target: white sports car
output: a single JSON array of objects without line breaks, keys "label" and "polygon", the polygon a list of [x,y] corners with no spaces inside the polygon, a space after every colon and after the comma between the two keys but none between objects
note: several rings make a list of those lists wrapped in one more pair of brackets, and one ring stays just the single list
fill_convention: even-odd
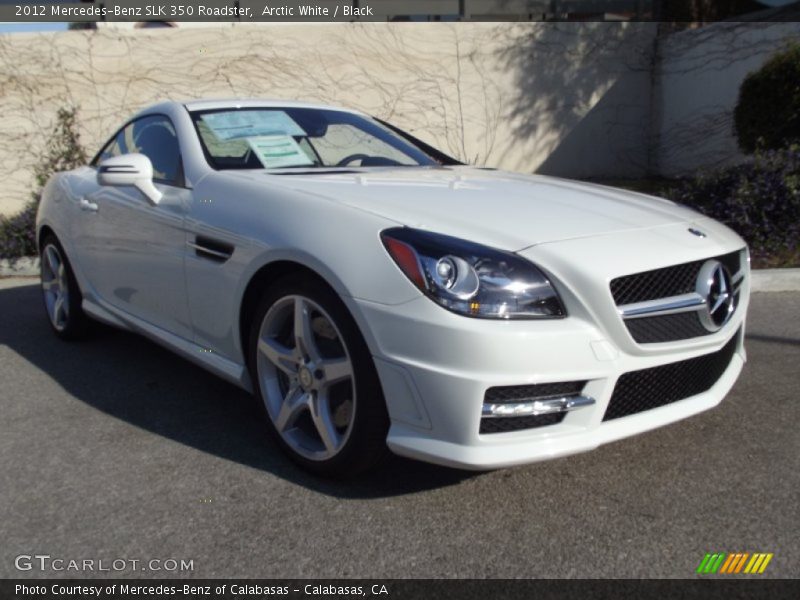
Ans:
[{"label": "white sports car", "polygon": [[88,318],[140,333],[251,392],[261,401],[269,430],[294,461],[321,474],[348,475],[371,467],[390,450],[404,456],[462,468],[491,469],[571,454],[682,419],[717,405],[735,382],[744,362],[743,331],[749,295],[749,257],[743,240],[725,226],[675,203],[634,193],[560,179],[465,166],[399,129],[355,111],[293,102],[226,100],[162,103],[143,110],[114,133],[88,166],[54,176],[45,188],[37,222],[44,304],[56,335],[67,339],[84,333]]}]

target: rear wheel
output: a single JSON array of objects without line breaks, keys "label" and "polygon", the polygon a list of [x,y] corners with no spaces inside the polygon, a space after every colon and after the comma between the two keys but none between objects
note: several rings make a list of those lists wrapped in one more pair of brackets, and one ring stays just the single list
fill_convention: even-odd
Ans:
[{"label": "rear wheel", "polygon": [[87,318],[81,307],[82,296],[73,272],[61,245],[53,235],[47,235],[43,241],[40,258],[40,266],[41,286],[45,308],[51,325],[55,333],[63,339],[75,339],[83,336],[87,328]]},{"label": "rear wheel", "polygon": [[261,402],[270,429],[280,445],[293,460],[309,470],[331,476],[355,475],[375,465],[387,452],[385,441],[388,428],[388,418],[376,371],[367,347],[347,309],[335,293],[322,283],[313,279],[290,276],[273,285],[264,295],[253,321],[250,338],[250,363],[257,395]]}]

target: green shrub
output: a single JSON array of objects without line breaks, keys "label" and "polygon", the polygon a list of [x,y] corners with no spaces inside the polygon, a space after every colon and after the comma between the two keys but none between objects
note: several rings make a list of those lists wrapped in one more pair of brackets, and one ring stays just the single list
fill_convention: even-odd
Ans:
[{"label": "green shrub", "polygon": [[775,55],[759,70],[748,75],[740,87],[738,100],[734,113],[735,132],[741,149],[747,153],[752,153],[758,148],[767,149],[778,149],[800,140],[800,44],[795,43],[786,50]]},{"label": "green shrub", "polygon": [[70,170],[88,163],[88,159],[85,150],[80,143],[80,135],[77,130],[76,120],[77,116],[77,109],[73,108],[68,109],[60,108],[57,113],[55,126],[43,158],[34,171],[36,185],[38,189],[34,194],[34,200],[38,199],[38,196],[52,174],[62,171]]},{"label": "green shrub", "polygon": [[14,259],[24,256],[36,255],[35,221],[42,190],[52,174],[87,164],[88,160],[84,149],[80,143],[80,138],[76,125],[76,109],[62,109],[57,112],[55,127],[44,155],[34,170],[34,189],[31,200],[22,211],[10,217],[0,216],[0,258]]},{"label": "green shrub", "polygon": [[23,210],[11,217],[0,216],[0,258],[14,259],[26,256],[36,255],[35,223],[38,204],[34,201],[30,201]]}]

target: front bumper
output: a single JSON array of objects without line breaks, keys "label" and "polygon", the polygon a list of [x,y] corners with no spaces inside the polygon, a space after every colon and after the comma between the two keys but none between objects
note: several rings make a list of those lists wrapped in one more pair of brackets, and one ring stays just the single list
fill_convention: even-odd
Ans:
[{"label": "front bumper", "polygon": [[737,354],[715,386],[707,392],[661,407],[609,422],[594,422],[597,415],[602,419],[604,406],[601,400],[593,411],[569,413],[561,424],[549,426],[547,433],[538,428],[530,431],[488,435],[470,444],[460,444],[432,437],[400,423],[393,423],[387,442],[391,450],[399,455],[453,467],[475,470],[487,470],[541,461],[592,450],[603,444],[628,437],[678,421],[716,406],[733,386],[744,364],[743,358]]},{"label": "front bumper", "polygon": [[[702,345],[652,356],[633,356],[618,351],[601,333],[586,324],[564,321],[516,323],[467,320],[469,325],[454,331],[441,321],[451,322],[439,313],[437,323],[403,316],[397,309],[359,303],[371,322],[378,323],[384,351],[375,357],[392,423],[386,443],[396,454],[448,466],[480,470],[498,468],[544,460],[594,449],[602,444],[666,425],[716,406],[733,386],[745,362],[742,321],[730,323],[725,332],[704,338]],[[630,416],[603,422],[603,417],[618,378],[626,372],[671,363],[715,352],[726,344],[734,334],[739,336],[732,360],[719,380],[706,392]],[[595,404],[568,412],[560,424],[504,433],[479,434],[485,390],[496,386],[587,380],[582,394],[595,399]],[[422,300],[441,311],[427,299]]]},{"label": "front bumper", "polygon": [[[560,272],[551,270],[551,274],[566,298],[569,315],[566,319],[527,321],[499,321],[468,318],[448,312],[423,297],[393,307],[354,299],[353,311],[359,315],[379,373],[392,423],[387,440],[390,450],[400,455],[454,467],[483,470],[534,462],[594,449],[602,444],[660,427],[714,407],[725,397],[740,373],[745,360],[743,343],[745,318],[749,296],[749,275],[742,286],[740,304],[729,323],[713,334],[681,341],[640,345],[634,342],[614,310],[610,298],[599,297],[602,286],[589,290],[584,286],[569,286]],[[626,373],[692,359],[720,351],[736,335],[732,357],[719,378],[706,391],[651,409],[608,421],[603,420],[618,379]],[[596,401],[566,413],[561,423],[502,433],[479,433],[486,389],[496,386],[514,386],[586,380],[581,394]],[[718,253],[733,251],[730,246],[713,250]],[[598,278],[608,281],[614,274]]]}]

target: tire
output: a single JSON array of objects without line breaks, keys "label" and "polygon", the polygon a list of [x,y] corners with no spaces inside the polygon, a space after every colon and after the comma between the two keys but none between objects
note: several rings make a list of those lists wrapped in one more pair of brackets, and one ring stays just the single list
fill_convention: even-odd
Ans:
[{"label": "tire", "polygon": [[380,384],[371,355],[352,317],[339,297],[324,283],[308,276],[290,275],[274,283],[263,295],[253,318],[249,335],[248,360],[256,395],[270,431],[277,443],[294,462],[313,473],[336,478],[352,477],[376,466],[388,453],[386,442],[389,420]]},{"label": "tire", "polygon": [[82,338],[86,335],[88,328],[88,318],[81,308],[82,300],[82,295],[70,264],[62,247],[54,235],[50,234],[43,239],[40,256],[40,271],[42,295],[46,312],[51,326],[57,336],[65,340],[73,340]]}]

